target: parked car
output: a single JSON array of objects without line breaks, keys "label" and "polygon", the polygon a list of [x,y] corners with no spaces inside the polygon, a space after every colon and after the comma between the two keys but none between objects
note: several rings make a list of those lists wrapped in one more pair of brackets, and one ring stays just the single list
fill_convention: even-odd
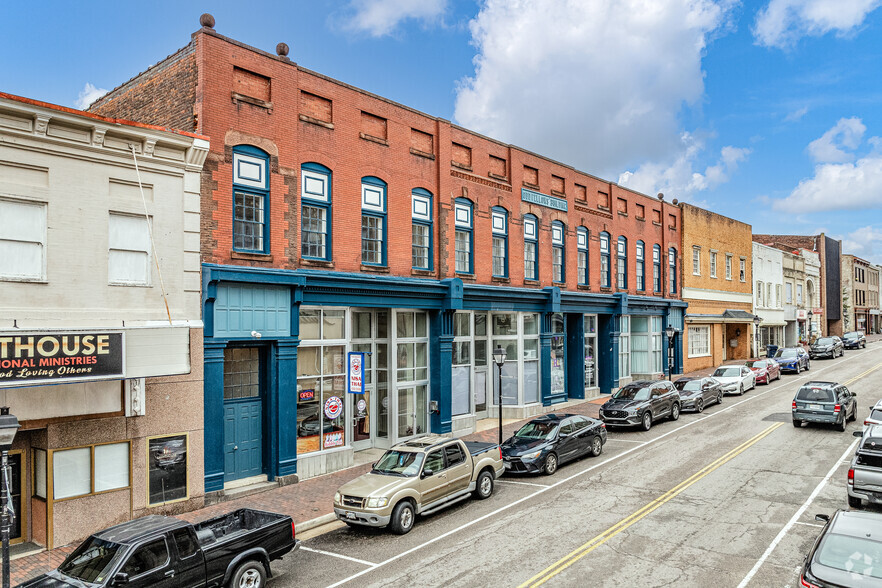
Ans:
[{"label": "parked car", "polygon": [[844,352],[842,340],[837,337],[820,337],[810,346],[809,353],[811,359],[815,359],[825,357],[834,358],[838,356],[842,356]]},{"label": "parked car", "polygon": [[640,426],[643,430],[648,431],[654,422],[661,418],[668,417],[672,420],[677,420],[680,415],[680,400],[679,394],[673,384],[669,381],[649,380],[639,380],[626,385],[613,394],[610,400],[603,404],[599,413],[600,419],[609,426]]},{"label": "parked car", "polygon": [[879,586],[882,581],[882,515],[875,513],[837,510],[832,517],[824,515],[816,515],[815,519],[825,524],[804,561],[800,574],[799,586],[811,588],[842,587],[860,587]]},{"label": "parked car", "polygon": [[882,425],[875,424],[866,427],[861,431],[854,431],[854,436],[861,437],[861,441],[851,461],[847,479],[848,505],[853,508],[861,508],[864,501],[877,505],[882,504],[882,493],[878,492],[882,484]]},{"label": "parked car", "polygon": [[801,347],[790,347],[778,349],[773,359],[779,364],[782,372],[788,371],[792,371],[798,374],[804,370],[808,371],[810,368],[810,358],[808,353]]},{"label": "parked car", "polygon": [[703,411],[704,407],[715,403],[720,404],[724,395],[720,382],[711,377],[684,377],[677,380],[673,383],[680,396],[681,410],[694,410],[699,413]]},{"label": "parked car", "polygon": [[749,360],[744,364],[754,372],[756,383],[769,384],[772,380],[780,379],[781,375],[781,369],[779,365],[775,360],[766,358],[767,359]]},{"label": "parked car", "polygon": [[842,338],[844,349],[853,349],[866,348],[866,341],[865,334],[860,331],[852,331],[844,334]]},{"label": "parked car", "polygon": [[395,445],[374,464],[371,471],[343,485],[334,496],[334,511],[337,518],[349,525],[387,527],[397,534],[405,534],[412,529],[416,516],[430,514],[466,499],[471,495],[479,499],[490,498],[494,488],[494,482],[504,471],[500,446],[492,443],[472,442],[431,434],[427,434]]},{"label": "parked car", "polygon": [[792,418],[794,427],[801,427],[803,422],[823,423],[836,425],[840,431],[845,431],[847,422],[856,419],[857,404],[856,399],[845,386],[834,382],[810,381],[802,385],[797,392],[792,402]]},{"label": "parked car", "polygon": [[27,588],[77,586],[176,587],[205,586],[264,586],[266,578],[271,576],[270,563],[300,546],[294,535],[294,525],[290,516],[249,509],[240,510],[193,525],[183,520],[168,516],[150,515],[114,526],[92,535],[71,553],[57,569],[20,585]]},{"label": "parked car", "polygon": [[756,388],[756,377],[753,371],[745,365],[725,365],[717,368],[712,376],[720,383],[724,394],[742,394],[747,390]]},{"label": "parked car", "polygon": [[607,438],[606,425],[601,421],[580,415],[568,414],[548,414],[528,422],[502,444],[502,457],[506,471],[554,474],[560,464],[587,455],[600,456]]},{"label": "parked car", "polygon": [[882,424],[882,400],[879,400],[875,405],[870,407],[870,413],[864,421],[864,426],[872,425],[877,424]]}]

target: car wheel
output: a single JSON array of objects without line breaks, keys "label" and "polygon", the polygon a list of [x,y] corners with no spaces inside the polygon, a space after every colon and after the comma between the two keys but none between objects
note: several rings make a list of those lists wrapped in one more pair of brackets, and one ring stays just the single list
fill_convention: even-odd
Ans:
[{"label": "car wheel", "polygon": [[862,507],[862,502],[860,498],[856,497],[848,496],[848,504],[850,508],[861,509]]},{"label": "car wheel", "polygon": [[642,429],[645,431],[649,431],[652,425],[652,415],[650,411],[646,411],[642,418]]},{"label": "car wheel", "polygon": [[264,588],[266,580],[266,572],[263,565],[259,562],[250,560],[239,565],[236,569],[231,579],[229,586],[232,588]]},{"label": "car wheel", "polygon": [[479,474],[476,483],[476,489],[473,495],[478,499],[483,500],[488,498],[492,495],[494,487],[493,477],[488,471],[484,471]]},{"label": "car wheel", "polygon": [[703,412],[704,405],[703,400],[704,399],[697,399],[696,402],[695,406],[696,412],[700,413]]},{"label": "car wheel", "polygon": [[680,416],[680,406],[677,402],[672,405],[670,418],[673,422],[674,421],[678,420]]},{"label": "car wheel", "polygon": [[718,392],[717,397],[717,404],[722,404],[723,398],[723,394],[722,392]]},{"label": "car wheel", "polygon": [[545,460],[543,468],[543,473],[550,476],[554,474],[558,468],[558,457],[553,453],[549,453]]},{"label": "car wheel", "polygon": [[793,421],[792,422],[794,427],[799,428],[802,426],[802,422],[799,420],[793,419]]},{"label": "car wheel", "polygon": [[599,436],[595,436],[592,441],[591,448],[590,452],[591,456],[596,457],[601,455],[603,448],[603,444],[602,440]]},{"label": "car wheel", "polygon": [[809,371],[810,369],[810,363],[808,360],[806,363],[805,371]]},{"label": "car wheel", "polygon": [[801,368],[801,364],[798,362],[797,361],[796,370],[796,374],[798,375],[800,374],[802,370]]},{"label": "car wheel", "polygon": [[845,432],[846,430],[847,423],[847,419],[844,414],[841,423],[837,423],[837,430],[841,432]]},{"label": "car wheel", "polygon": [[743,383],[741,384],[739,384],[739,390],[738,395],[742,395],[744,394],[744,390]]},{"label": "car wheel", "polygon": [[390,525],[392,532],[399,535],[403,535],[407,533],[413,528],[415,517],[415,510],[413,504],[407,500],[401,500],[395,507],[392,513]]}]

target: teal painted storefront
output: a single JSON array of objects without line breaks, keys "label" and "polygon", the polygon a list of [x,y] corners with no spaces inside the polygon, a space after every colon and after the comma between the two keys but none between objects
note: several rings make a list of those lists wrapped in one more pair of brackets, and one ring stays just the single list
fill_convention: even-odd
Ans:
[{"label": "teal painted storefront", "polygon": [[[491,313],[535,313],[538,317],[539,401],[543,407],[585,397],[584,315],[597,315],[597,386],[602,394],[611,392],[618,384],[620,316],[662,316],[662,330],[670,322],[682,332],[682,302],[675,299],[562,291],[558,288],[530,289],[464,284],[460,279],[436,280],[309,270],[282,270],[203,264],[205,356],[205,492],[223,490],[225,482],[253,474],[257,468],[271,480],[297,473],[297,445],[298,351],[302,345],[299,332],[301,307],[317,308],[407,309],[425,312],[428,318],[428,381],[429,431],[450,434],[453,422],[452,397],[456,311]],[[247,384],[230,387],[230,381],[244,377],[232,372],[239,349],[247,349],[260,361]],[[551,352],[554,343],[563,348],[565,371],[562,384],[552,385],[552,362],[562,361]],[[675,342],[674,373],[679,373],[682,362],[678,335]],[[232,452],[241,451],[240,438],[251,454],[240,459]]]}]

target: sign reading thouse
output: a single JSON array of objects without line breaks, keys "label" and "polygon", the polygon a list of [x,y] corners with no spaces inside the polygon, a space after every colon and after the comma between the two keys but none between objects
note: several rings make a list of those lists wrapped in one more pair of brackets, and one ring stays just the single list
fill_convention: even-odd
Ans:
[{"label": "sign reading thouse", "polygon": [[124,378],[124,337],[122,332],[106,332],[102,333],[44,333],[0,334],[0,387],[91,380]]},{"label": "sign reading thouse", "polygon": [[547,195],[524,188],[522,188],[522,201],[528,202],[542,206],[547,207],[566,212],[567,210],[567,200]]}]

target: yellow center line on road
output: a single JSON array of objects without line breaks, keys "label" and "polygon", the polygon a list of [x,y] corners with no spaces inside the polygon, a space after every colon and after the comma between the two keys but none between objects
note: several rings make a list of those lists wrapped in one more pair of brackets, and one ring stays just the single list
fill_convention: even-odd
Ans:
[{"label": "yellow center line on road", "polygon": [[519,588],[540,586],[619,533],[623,531],[675,497],[689,487],[714,471],[770,434],[785,423],[775,423],[760,433],[703,468],[667,492],[609,528],[566,556],[520,585]]},{"label": "yellow center line on road", "polygon": [[843,385],[847,386],[855,382],[860,379],[865,377],[871,373],[881,368],[882,368],[882,363],[875,366],[856,376],[843,383]]}]

